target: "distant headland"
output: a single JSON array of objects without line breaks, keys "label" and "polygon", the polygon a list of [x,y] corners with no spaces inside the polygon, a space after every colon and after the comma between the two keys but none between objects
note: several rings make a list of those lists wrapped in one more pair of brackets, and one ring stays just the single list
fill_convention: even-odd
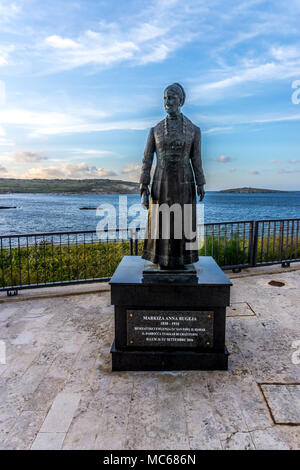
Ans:
[{"label": "distant headland", "polygon": [[58,193],[81,194],[91,193],[108,194],[135,194],[139,192],[139,184],[135,182],[119,180],[101,179],[84,179],[80,180],[70,179],[24,179],[0,178],[0,194],[15,193]]},{"label": "distant headland", "polygon": [[277,190],[269,189],[255,188],[247,187],[244,187],[240,188],[236,188],[221,190],[218,192],[223,193],[284,193],[289,191]]}]

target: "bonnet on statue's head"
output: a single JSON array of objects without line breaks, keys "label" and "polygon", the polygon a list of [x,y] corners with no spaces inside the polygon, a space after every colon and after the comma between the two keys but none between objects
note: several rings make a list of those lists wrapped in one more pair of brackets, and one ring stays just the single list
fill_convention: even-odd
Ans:
[{"label": "bonnet on statue's head", "polygon": [[171,90],[175,93],[180,97],[180,106],[183,106],[186,96],[184,89],[179,83],[176,82],[166,87],[165,92],[169,90]]}]

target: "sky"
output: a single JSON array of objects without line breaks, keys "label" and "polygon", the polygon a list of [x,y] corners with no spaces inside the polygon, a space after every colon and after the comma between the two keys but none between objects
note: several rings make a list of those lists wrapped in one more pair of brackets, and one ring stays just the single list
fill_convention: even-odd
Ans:
[{"label": "sky", "polygon": [[207,181],[206,190],[246,186],[277,189],[300,190],[300,0],[281,1],[245,0],[180,0],[53,0],[46,2],[39,0],[0,0],[0,177],[29,178],[106,178],[138,181],[143,153],[149,129],[166,116],[163,107],[163,91],[167,85],[178,81],[185,88],[187,99],[181,111],[201,129],[203,166]]}]

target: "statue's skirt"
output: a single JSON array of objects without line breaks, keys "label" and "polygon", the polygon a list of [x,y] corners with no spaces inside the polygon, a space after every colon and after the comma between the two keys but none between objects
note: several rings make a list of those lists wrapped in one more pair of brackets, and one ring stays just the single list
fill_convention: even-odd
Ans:
[{"label": "statue's skirt", "polygon": [[154,175],[151,191],[151,197],[144,243],[142,258],[165,267],[175,267],[193,263],[198,260],[198,251],[196,231],[197,231],[197,217],[195,184],[192,169],[189,163],[185,165],[180,157],[166,159],[163,169],[157,165]]}]

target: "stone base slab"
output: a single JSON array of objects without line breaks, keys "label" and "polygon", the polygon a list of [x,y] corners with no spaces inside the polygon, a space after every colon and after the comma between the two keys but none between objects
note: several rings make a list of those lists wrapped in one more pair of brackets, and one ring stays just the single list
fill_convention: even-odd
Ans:
[{"label": "stone base slab", "polygon": [[228,370],[228,358],[229,354],[225,346],[224,352],[207,352],[185,351],[168,351],[124,350],[119,350],[115,348],[115,343],[114,341],[111,349],[112,363],[112,371],[162,371],[207,370]]}]

